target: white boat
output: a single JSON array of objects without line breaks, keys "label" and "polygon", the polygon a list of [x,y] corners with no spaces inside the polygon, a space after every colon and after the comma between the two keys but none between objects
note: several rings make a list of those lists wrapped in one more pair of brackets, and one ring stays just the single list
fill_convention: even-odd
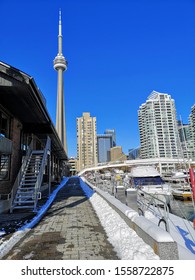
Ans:
[{"label": "white boat", "polygon": [[175,199],[186,200],[192,200],[192,194],[191,187],[187,186],[183,186],[176,188],[172,190],[172,194]]},{"label": "white boat", "polygon": [[169,184],[171,185],[172,189],[172,194],[175,199],[186,200],[192,200],[192,191],[188,176],[182,172],[178,172],[180,171],[176,172],[169,178]]},{"label": "white boat", "polygon": [[170,205],[170,201],[172,197],[172,193],[171,190],[170,185],[164,182],[159,173],[153,166],[135,166],[137,167],[133,167],[132,166],[130,178],[131,177],[130,183],[131,181],[131,186],[140,190],[144,191],[144,193],[149,193],[147,194],[153,195],[160,200],[167,203],[167,205]]}]

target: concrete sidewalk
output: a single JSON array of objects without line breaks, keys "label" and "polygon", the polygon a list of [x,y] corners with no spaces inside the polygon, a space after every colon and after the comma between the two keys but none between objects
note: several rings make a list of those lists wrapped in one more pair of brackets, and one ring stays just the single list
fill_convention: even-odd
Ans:
[{"label": "concrete sidewalk", "polygon": [[80,185],[79,179],[75,177],[69,179],[65,186],[58,192],[57,196],[48,212],[35,228],[34,228],[22,239],[16,244],[13,248],[3,259],[11,259],[16,260],[29,259],[52,260],[50,259],[61,260],[66,259],[85,260],[89,259],[94,260],[106,259],[113,260],[118,258],[112,246],[107,239],[106,234],[90,202],[84,193]]}]

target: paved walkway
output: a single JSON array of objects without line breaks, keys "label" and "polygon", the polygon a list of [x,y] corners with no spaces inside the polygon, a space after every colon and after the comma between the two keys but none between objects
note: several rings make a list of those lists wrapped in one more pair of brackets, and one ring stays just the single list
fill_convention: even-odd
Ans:
[{"label": "paved walkway", "polygon": [[59,191],[55,200],[44,218],[40,221],[38,225],[23,237],[4,258],[5,259],[21,260],[24,259],[35,259],[46,260],[55,259],[59,260],[66,259],[84,260],[89,259],[93,260],[108,259],[113,260],[118,258],[111,244],[108,242],[106,234],[90,202],[86,197],[80,186],[79,179],[77,178],[70,178],[64,187]]}]

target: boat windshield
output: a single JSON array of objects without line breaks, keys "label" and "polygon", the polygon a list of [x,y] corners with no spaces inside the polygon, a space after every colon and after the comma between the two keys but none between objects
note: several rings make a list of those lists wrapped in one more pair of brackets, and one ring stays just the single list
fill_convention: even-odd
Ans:
[{"label": "boat windshield", "polygon": [[134,184],[137,188],[139,186],[152,185],[159,185],[164,184],[164,182],[160,176],[156,176],[158,177],[135,177],[133,178]]}]

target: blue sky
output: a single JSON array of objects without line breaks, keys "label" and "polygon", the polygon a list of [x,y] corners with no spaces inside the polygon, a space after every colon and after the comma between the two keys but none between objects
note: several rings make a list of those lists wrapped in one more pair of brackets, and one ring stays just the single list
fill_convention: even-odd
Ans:
[{"label": "blue sky", "polygon": [[126,154],[129,148],[139,146],[139,136],[137,110],[141,104],[145,102],[152,90],[170,94],[175,100],[178,118],[181,114],[183,122],[187,123],[191,107],[195,102],[195,0],[79,0],[35,0],[31,1],[21,0],[0,0],[1,22],[1,29],[0,60],[5,62],[25,72],[33,77],[46,98],[48,111],[55,124],[57,80],[57,73],[53,68],[53,60],[57,54],[58,14],[60,7],[62,11],[63,53],[68,61],[68,69],[64,74],[68,151],[68,156],[76,156],[76,118],[81,116],[83,112],[88,112],[97,117],[97,133],[104,133],[105,129],[116,129],[117,145],[121,145]]}]

